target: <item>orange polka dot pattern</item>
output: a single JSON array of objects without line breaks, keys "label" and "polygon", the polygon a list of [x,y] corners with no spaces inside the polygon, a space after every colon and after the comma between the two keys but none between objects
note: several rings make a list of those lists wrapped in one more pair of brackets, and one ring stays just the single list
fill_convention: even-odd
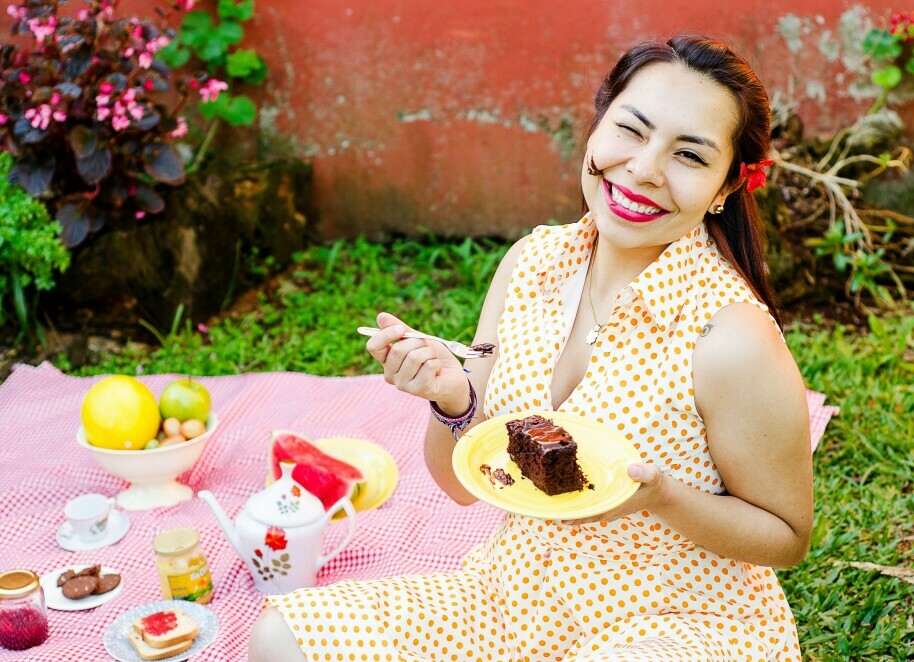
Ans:
[{"label": "orange polka dot pattern", "polygon": [[[616,521],[579,526],[508,515],[493,536],[465,558],[461,572],[333,584],[266,599],[284,616],[308,660],[558,661],[591,662],[682,661],[797,662],[801,659],[794,619],[773,570],[724,558],[697,546],[646,511]],[[612,318],[599,334],[585,378],[558,409],[591,417],[615,428],[632,441],[644,459],[660,465],[666,474],[704,492],[721,493],[725,488],[709,454],[706,433],[695,406],[691,380],[691,353],[700,330],[722,306],[745,301],[765,309],[716,249],[703,224],[673,244],[618,296]],[[513,271],[498,332],[499,356],[489,380],[484,408],[488,416],[551,407],[550,377],[570,330],[563,307],[576,273],[587,266],[597,232],[587,217],[568,226],[536,227]]]}]

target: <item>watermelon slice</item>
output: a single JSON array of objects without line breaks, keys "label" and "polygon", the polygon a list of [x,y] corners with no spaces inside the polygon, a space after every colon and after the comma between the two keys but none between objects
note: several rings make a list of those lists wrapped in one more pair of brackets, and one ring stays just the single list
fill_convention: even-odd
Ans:
[{"label": "watermelon slice", "polygon": [[301,435],[287,431],[273,431],[270,458],[273,480],[277,479],[281,476],[280,461],[291,461],[296,464],[291,477],[303,488],[321,500],[325,511],[335,504],[342,498],[350,495],[355,484],[366,479],[358,468],[330,456],[319,449]]}]

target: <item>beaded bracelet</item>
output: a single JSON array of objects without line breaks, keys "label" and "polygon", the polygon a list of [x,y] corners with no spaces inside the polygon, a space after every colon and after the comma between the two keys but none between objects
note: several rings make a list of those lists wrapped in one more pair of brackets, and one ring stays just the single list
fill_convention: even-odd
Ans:
[{"label": "beaded bracelet", "polygon": [[459,440],[458,431],[463,431],[469,424],[475,415],[477,408],[477,397],[474,389],[471,383],[469,383],[471,401],[468,409],[465,413],[458,417],[449,417],[441,411],[436,402],[430,401],[431,410],[434,417],[449,428],[455,440]]}]

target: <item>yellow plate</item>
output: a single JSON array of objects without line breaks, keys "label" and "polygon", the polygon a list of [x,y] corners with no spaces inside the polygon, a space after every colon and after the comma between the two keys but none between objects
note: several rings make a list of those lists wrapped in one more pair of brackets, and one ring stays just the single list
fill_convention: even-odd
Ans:
[{"label": "yellow plate", "polygon": [[[485,421],[468,431],[458,442],[452,455],[453,467],[458,479],[467,490],[479,499],[510,513],[542,519],[574,519],[591,517],[610,510],[627,500],[640,485],[627,475],[628,465],[641,459],[632,444],[602,423],[573,414],[550,411],[528,411],[499,416]],[[578,443],[578,462],[587,480],[595,488],[550,496],[541,491],[529,480],[522,477],[520,470],[507,454],[508,435],[505,425],[508,421],[527,417],[537,413],[566,429]],[[492,469],[501,468],[515,480],[512,485],[493,484],[480,468],[488,464]]]},{"label": "yellow plate", "polygon": [[[383,448],[365,439],[337,437],[323,439],[313,442],[319,449],[335,458],[350,464],[362,471],[366,480],[356,484],[353,491],[352,502],[357,512],[370,510],[378,507],[387,501],[396,488],[398,480],[398,468],[392,456]],[[340,511],[333,517],[334,521],[346,518],[346,511]]]}]

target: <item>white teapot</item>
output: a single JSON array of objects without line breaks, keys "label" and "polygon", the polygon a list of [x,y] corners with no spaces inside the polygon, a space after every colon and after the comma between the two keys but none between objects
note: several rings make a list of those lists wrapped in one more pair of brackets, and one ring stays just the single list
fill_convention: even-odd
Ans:
[{"label": "white teapot", "polygon": [[[281,477],[265,489],[251,496],[237,517],[234,525],[210,491],[202,490],[197,494],[212,510],[233,547],[245,562],[253,577],[257,589],[266,594],[287,593],[296,589],[313,586],[321,568],[340,553],[352,539],[356,524],[356,513],[350,498],[344,497],[325,512],[320,500],[292,479],[291,474],[295,463],[283,462],[281,466]],[[328,555],[321,555],[324,532],[332,516],[342,508],[348,515],[348,532],[344,541]]]}]

